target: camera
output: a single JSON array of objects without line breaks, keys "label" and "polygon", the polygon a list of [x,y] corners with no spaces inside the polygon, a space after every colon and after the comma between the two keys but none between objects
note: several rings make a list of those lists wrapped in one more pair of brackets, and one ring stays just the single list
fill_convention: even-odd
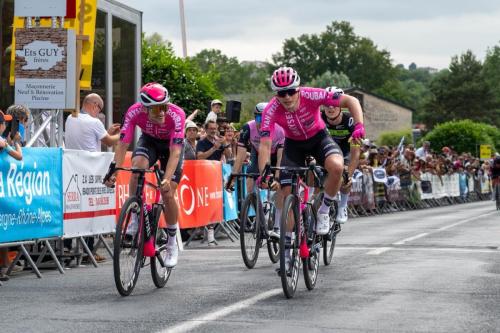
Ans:
[{"label": "camera", "polygon": [[13,117],[11,121],[7,122],[6,123],[6,128],[2,135],[5,138],[7,138],[10,134],[10,138],[13,140],[19,129],[19,122],[17,118],[15,117]]},{"label": "camera", "polygon": [[220,131],[219,129],[219,134],[222,138],[223,137],[225,136],[225,129],[221,129]]}]

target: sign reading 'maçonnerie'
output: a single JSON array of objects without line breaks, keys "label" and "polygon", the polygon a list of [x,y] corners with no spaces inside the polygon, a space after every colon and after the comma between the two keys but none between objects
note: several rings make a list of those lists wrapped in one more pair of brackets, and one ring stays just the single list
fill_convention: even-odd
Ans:
[{"label": "sign reading 'ma\u00e7onnerie'", "polygon": [[74,85],[74,64],[75,46],[74,32],[66,29],[34,28],[30,29],[16,29],[15,72],[15,98],[16,104],[24,104],[31,108],[44,109],[61,109],[74,107],[75,90]]}]

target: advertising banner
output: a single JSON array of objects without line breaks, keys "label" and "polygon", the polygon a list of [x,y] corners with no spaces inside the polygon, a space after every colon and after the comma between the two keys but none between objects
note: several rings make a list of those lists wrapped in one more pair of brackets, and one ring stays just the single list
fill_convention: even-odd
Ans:
[{"label": "advertising banner", "polygon": [[179,215],[180,228],[195,228],[222,221],[223,217],[222,207],[223,203],[222,174],[222,169],[221,162],[205,160],[188,160],[184,161],[183,174],[177,190],[180,208]]},{"label": "advertising banner", "polygon": [[61,236],[63,229],[62,202],[62,186],[61,182],[62,166],[62,150],[58,148],[23,148],[23,161],[15,160],[4,152],[0,152],[0,243]]},{"label": "advertising banner", "polygon": [[102,183],[103,178],[106,173],[113,158],[113,153],[103,152],[91,152],[76,150],[64,150],[63,159],[63,186],[64,208],[64,224],[63,235],[68,238],[80,236],[87,236],[105,233],[110,233],[115,231],[115,218],[116,208],[115,189],[106,187]]},{"label": "advertising banner", "polygon": [[352,185],[348,200],[349,204],[356,205],[361,205],[362,203],[363,187],[363,174],[359,170],[355,170],[352,177]]},{"label": "advertising banner", "polygon": [[433,194],[432,175],[429,173],[422,173],[420,179],[421,180],[420,185],[421,191],[421,195],[420,195],[422,200],[434,198]]},{"label": "advertising banner", "polygon": [[[84,90],[91,90],[91,81],[93,58],[97,8],[97,0],[85,0],[84,12],[83,33],[84,35],[89,36],[89,39],[83,41],[83,46],[81,58],[80,88]],[[64,22],[64,28],[73,30],[74,34],[78,34],[80,11],[80,0],[76,0],[76,5],[72,5],[71,8],[76,9],[76,13],[74,15],[66,16]],[[15,35],[16,30],[24,27],[25,21],[24,17],[16,16],[15,15],[13,25],[13,32],[12,49],[15,49],[16,42]],[[10,80],[9,79],[10,85],[14,85],[16,79],[14,75],[15,56],[15,52],[12,52],[11,57]],[[52,27],[52,21],[50,17],[40,19],[40,27]],[[68,13],[70,10],[68,6]]]},{"label": "advertising banner", "polygon": [[[224,189],[223,197],[224,201],[224,205],[223,209],[224,213],[224,220],[227,221],[234,220],[238,218],[238,199],[237,190],[230,192]],[[224,183],[228,180],[232,170],[232,166],[228,164],[222,164],[222,171],[223,175]]]}]

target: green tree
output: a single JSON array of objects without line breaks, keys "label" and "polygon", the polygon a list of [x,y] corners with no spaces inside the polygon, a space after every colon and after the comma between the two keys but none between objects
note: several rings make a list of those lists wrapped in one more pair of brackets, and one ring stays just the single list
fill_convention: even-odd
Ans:
[{"label": "green tree", "polygon": [[313,79],[308,85],[315,87],[319,87],[324,88],[334,86],[341,88],[346,88],[351,87],[351,83],[348,77],[343,73],[336,73],[338,72],[333,73],[327,70],[326,72],[319,76]]},{"label": "green tree", "polygon": [[466,119],[470,119],[481,122],[492,122],[496,124],[500,124],[498,115],[491,112],[494,105],[494,97],[491,91],[481,75],[482,71],[482,64],[478,61],[473,53],[469,50],[460,56],[453,57],[448,71],[443,71],[434,77],[430,85],[430,100],[426,103],[422,117],[425,123],[431,128],[440,122],[444,121]]},{"label": "green tree", "polygon": [[345,73],[349,78],[352,84],[368,90],[372,90],[382,86],[386,81],[395,78],[395,72],[392,66],[389,52],[385,50],[379,50],[375,44],[368,38],[357,36],[349,22],[344,21],[340,22],[336,21],[326,27],[326,31],[318,35],[314,34],[309,35],[305,34],[298,37],[285,40],[282,52],[273,55],[273,62],[278,65],[288,65],[294,67],[299,73],[304,82],[308,82],[328,71],[332,72]]},{"label": "green tree", "polygon": [[431,142],[431,148],[439,152],[442,147],[447,146],[460,153],[465,152],[476,153],[478,149],[478,144],[491,144],[494,148],[498,147],[500,134],[497,128],[484,123],[478,123],[468,119],[464,120],[452,121],[437,125],[434,129],[425,135],[424,140],[427,140]]},{"label": "green tree", "polygon": [[209,74],[203,74],[195,64],[190,61],[175,56],[170,43],[160,42],[156,37],[152,39],[143,38],[142,45],[142,78],[143,82],[150,82],[154,81],[163,84],[169,91],[172,102],[182,107],[188,115],[193,109],[199,109],[203,112],[196,117],[199,122],[206,117],[208,103],[214,98],[221,98],[222,96],[215,86],[213,79]]},{"label": "green tree", "polygon": [[500,108],[500,50],[500,46],[497,45],[492,48],[488,48],[483,67],[482,72],[482,76],[495,97],[495,105],[496,109]]},{"label": "green tree", "polygon": [[384,146],[391,146],[396,147],[398,146],[400,142],[402,137],[405,137],[404,142],[405,145],[412,143],[412,130],[410,129],[406,129],[404,130],[394,131],[390,131],[382,132],[377,140],[377,144]]}]

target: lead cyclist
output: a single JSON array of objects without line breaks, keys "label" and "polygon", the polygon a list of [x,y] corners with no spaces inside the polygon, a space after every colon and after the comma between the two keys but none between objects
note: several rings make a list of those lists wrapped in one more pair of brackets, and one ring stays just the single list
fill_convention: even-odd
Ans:
[{"label": "lead cyclist", "polygon": [[[348,107],[354,121],[354,130],[351,138],[357,142],[365,136],[362,109],[358,100],[354,97],[345,94],[341,91],[329,91],[319,88],[301,87],[299,74],[292,67],[280,67],[274,71],[271,77],[271,88],[276,94],[270,101],[263,111],[261,129],[261,143],[259,149],[259,169],[262,173],[269,161],[272,141],[276,124],[284,128],[285,136],[283,156],[281,167],[297,167],[306,165],[306,156],[310,155],[315,158],[317,162],[327,170],[328,174],[324,184],[324,197],[318,212],[316,231],[320,236],[328,233],[330,226],[329,209],[340,188],[344,166],[342,151],[329,135],[324,122],[321,117],[320,106]],[[284,198],[291,193],[291,174],[283,171],[280,174],[281,193],[280,198]],[[285,243],[291,244],[293,225],[287,225]],[[290,260],[290,254],[288,250],[285,254],[285,264],[288,270]],[[280,210],[283,206],[283,201],[276,203]],[[265,183],[258,179],[258,185],[265,187]]]},{"label": "lead cyclist", "polygon": [[[142,130],[142,134],[132,155],[132,168],[148,169],[160,159],[161,169],[165,172],[160,191],[165,205],[164,211],[167,222],[167,227],[165,231],[167,235],[166,256],[164,260],[166,267],[175,267],[178,260],[178,249],[176,241],[178,207],[175,197],[175,192],[181,177],[183,160],[183,151],[185,115],[183,109],[169,102],[169,95],[167,89],[158,83],[148,83],[141,88],[139,102],[132,105],[125,114],[123,125],[121,129],[120,140],[115,152],[114,160],[117,167],[121,167],[124,161],[126,152],[133,139],[136,125]],[[126,233],[133,236],[136,232],[138,227],[137,215],[133,215],[132,221],[127,229]],[[135,193],[138,181],[138,174],[132,173],[129,185],[129,193]],[[105,185],[112,186],[117,179],[114,174]]]}]

